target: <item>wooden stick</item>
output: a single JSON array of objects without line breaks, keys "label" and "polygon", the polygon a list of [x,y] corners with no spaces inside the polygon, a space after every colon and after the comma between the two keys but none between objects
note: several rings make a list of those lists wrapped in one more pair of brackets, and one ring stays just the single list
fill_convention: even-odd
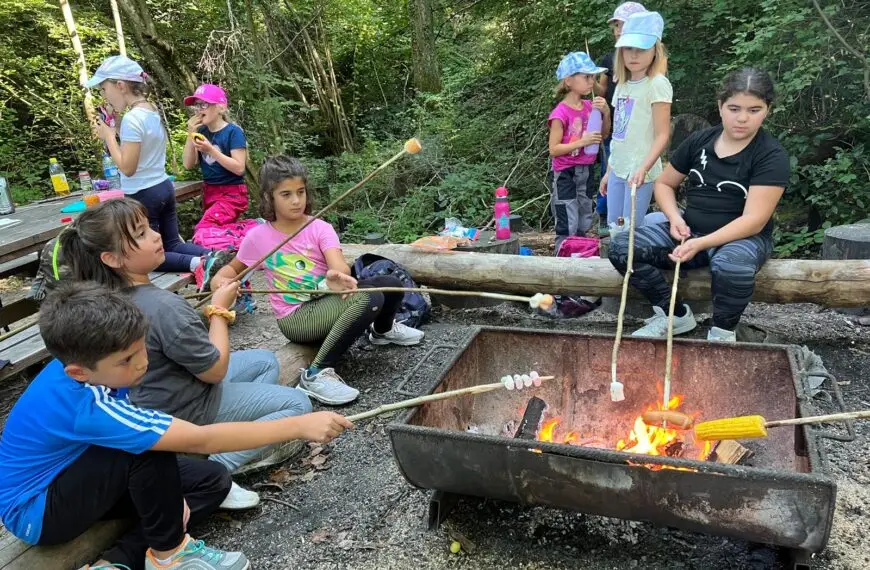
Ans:
[{"label": "wooden stick", "polygon": [[[390,404],[384,404],[372,410],[346,417],[349,421],[355,422],[377,416],[392,411],[418,406],[424,403],[452,398],[465,395],[470,395],[484,393],[504,388],[504,385],[500,382],[488,384],[480,385],[418,397]],[[540,376],[539,380],[552,380],[556,376]]]},{"label": "wooden stick", "polygon": [[[463,291],[425,288],[380,287],[339,291],[315,289],[288,290],[284,289],[266,289],[242,290],[243,293],[262,294],[288,294],[327,295],[340,295],[371,292],[417,292],[448,296],[463,296],[482,297],[501,300],[529,303],[531,299],[530,297],[478,291]],[[185,295],[184,299],[200,298],[208,295],[210,293],[194,293]]]},{"label": "wooden stick", "polygon": [[17,328],[12,329],[0,336],[0,342],[9,338],[33,326],[36,323],[32,323],[27,325],[23,325]]},{"label": "wooden stick", "polygon": [[[333,209],[338,204],[361,187],[387,167],[401,158],[406,154],[416,154],[421,148],[419,141],[415,139],[409,139],[404,145],[402,150],[379,166],[362,180],[312,216],[297,230],[293,234],[289,235],[270,251],[235,277],[232,281],[240,282],[250,273],[255,270],[270,257],[317,219]],[[206,304],[214,293],[209,291],[209,295],[202,299],[195,307],[199,308]]]},{"label": "wooden stick", "polygon": [[611,367],[611,385],[617,383],[617,362],[619,349],[623,332],[624,316],[628,293],[629,281],[631,275],[633,271],[635,218],[636,196],[637,185],[632,183],[630,195],[631,216],[629,220],[629,228],[628,253],[627,268],[623,280],[620,304],[618,315],[617,330],[612,352]]},{"label": "wooden stick", "polygon": [[84,52],[82,46],[70,5],[68,0],[59,0],[59,3],[77,60],[79,72],[79,81],[81,86],[84,90],[84,95],[83,102],[85,114],[88,120],[89,125],[94,125],[96,120],[96,114],[93,103],[91,91],[87,86],[88,75]]},{"label": "wooden stick", "polygon": [[[670,398],[670,394],[672,369],[673,326],[673,324],[681,260],[678,259],[675,266],[671,296],[669,307],[666,348],[666,354],[663,397],[662,409],[667,411]],[[667,427],[667,423],[665,420],[662,425],[663,429]],[[680,241],[680,245],[684,245],[686,237]]]},{"label": "wooden stick", "polygon": [[113,15],[120,55],[125,56],[127,55],[124,35],[123,33],[121,17],[119,11],[117,0],[110,0],[111,7]]},{"label": "wooden stick", "polygon": [[862,411],[848,412],[833,414],[790,419],[765,422],[765,426],[769,428],[782,426],[793,425],[813,424],[836,421],[842,421],[858,419],[866,419],[870,418],[870,410],[864,410]]}]

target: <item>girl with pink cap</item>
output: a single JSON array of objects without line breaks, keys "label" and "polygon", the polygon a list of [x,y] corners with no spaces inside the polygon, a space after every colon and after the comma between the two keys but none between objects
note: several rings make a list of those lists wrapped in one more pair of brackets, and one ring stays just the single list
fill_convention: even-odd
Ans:
[{"label": "girl with pink cap", "polygon": [[239,218],[248,210],[248,192],[244,177],[247,157],[246,138],[241,128],[227,119],[228,98],[224,90],[216,84],[199,85],[194,94],[184,99],[184,104],[194,109],[194,113],[188,121],[188,136],[183,153],[184,166],[189,169],[199,164],[203,178],[203,201],[204,213],[195,230],[193,241],[207,247],[217,249],[237,249],[247,230],[257,223],[251,220],[238,223]]}]

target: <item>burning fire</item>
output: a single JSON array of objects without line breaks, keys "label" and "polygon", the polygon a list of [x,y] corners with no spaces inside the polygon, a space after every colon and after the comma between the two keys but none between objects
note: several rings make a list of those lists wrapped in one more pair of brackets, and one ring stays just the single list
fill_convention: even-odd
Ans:
[{"label": "burning fire", "polygon": [[[561,417],[555,417],[544,421],[537,435],[537,440],[545,442],[552,442],[582,446],[613,449],[630,453],[654,456],[669,456],[680,455],[685,435],[692,432],[646,425],[639,414],[634,421],[633,426],[627,438],[617,440],[613,446],[605,442],[591,438],[584,438],[576,431],[570,431],[560,438],[556,430],[561,423]],[[683,403],[683,396],[677,395],[669,401],[667,407],[662,408],[661,403],[649,404],[644,411],[661,410],[679,410]],[[704,442],[702,448],[698,450],[697,459],[704,461],[708,458],[711,452],[711,442]]]}]

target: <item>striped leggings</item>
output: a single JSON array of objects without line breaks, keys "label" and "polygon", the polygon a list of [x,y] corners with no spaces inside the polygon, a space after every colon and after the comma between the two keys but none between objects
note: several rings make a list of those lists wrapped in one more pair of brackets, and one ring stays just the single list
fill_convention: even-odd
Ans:
[{"label": "striped leggings", "polygon": [[[277,321],[279,328],[286,338],[292,342],[306,344],[321,343],[320,348],[312,363],[312,367],[321,368],[334,367],[340,358],[352,345],[356,339],[373,323],[376,332],[385,333],[392,329],[394,318],[403,298],[403,293],[388,293],[375,292],[354,294],[343,300],[340,295],[325,295],[304,303],[291,314]],[[386,287],[403,287],[402,283],[399,279],[389,276],[379,276],[360,281],[357,288]]]},{"label": "striped leggings", "polygon": [[[753,294],[756,274],[772,253],[773,244],[770,236],[756,235],[728,243],[699,253],[691,260],[682,264],[681,269],[691,269],[709,266],[712,277],[713,326],[729,330],[734,330]],[[653,304],[668,312],[672,287],[665,279],[660,269],[674,269],[674,263],[667,257],[677,244],[670,234],[669,223],[637,227],[635,233],[634,266],[629,282]],[[613,266],[624,276],[627,269],[628,245],[628,231],[616,234],[611,241],[609,258]]]}]

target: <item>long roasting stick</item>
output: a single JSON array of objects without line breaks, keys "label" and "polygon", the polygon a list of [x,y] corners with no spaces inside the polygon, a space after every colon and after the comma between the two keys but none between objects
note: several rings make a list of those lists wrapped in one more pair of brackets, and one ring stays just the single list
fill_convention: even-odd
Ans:
[{"label": "long roasting stick", "polygon": [[[667,336],[666,343],[666,354],[663,399],[662,409],[667,411],[670,398],[671,385],[672,365],[673,331],[673,325],[679,275],[681,259],[678,259],[675,265],[673,282],[669,307]],[[662,427],[667,428],[667,421],[664,421]],[[679,244],[682,245],[686,242],[684,237]]]},{"label": "long roasting stick", "polygon": [[[415,137],[405,142],[402,150],[383,163],[353,187],[346,191],[322,209],[309,218],[300,228],[283,240],[269,252],[235,277],[233,281],[241,282],[247,275],[256,269],[314,221],[330,211],[338,204],[361,187],[387,167],[401,158],[406,154],[416,154],[422,149],[421,144]],[[196,304],[196,308],[203,307],[211,298],[213,291]]]},{"label": "long roasting stick", "polygon": [[636,195],[637,184],[632,184],[630,192],[630,198],[631,216],[629,222],[628,255],[626,272],[623,279],[621,298],[618,315],[616,335],[613,346],[611,362],[611,384],[610,389],[612,401],[620,401],[624,399],[623,386],[617,379],[617,364],[619,349],[621,342],[623,331],[625,308],[627,300],[628,289],[630,277],[633,272]]},{"label": "long roasting stick", "polygon": [[[354,422],[366,419],[396,410],[404,409],[417,406],[429,402],[453,398],[466,395],[485,393],[506,387],[503,383],[497,382],[433,394],[414,398],[390,404],[385,404],[369,411],[353,415],[346,417],[349,421]],[[555,378],[554,376],[540,376],[539,380],[551,380]]]}]

